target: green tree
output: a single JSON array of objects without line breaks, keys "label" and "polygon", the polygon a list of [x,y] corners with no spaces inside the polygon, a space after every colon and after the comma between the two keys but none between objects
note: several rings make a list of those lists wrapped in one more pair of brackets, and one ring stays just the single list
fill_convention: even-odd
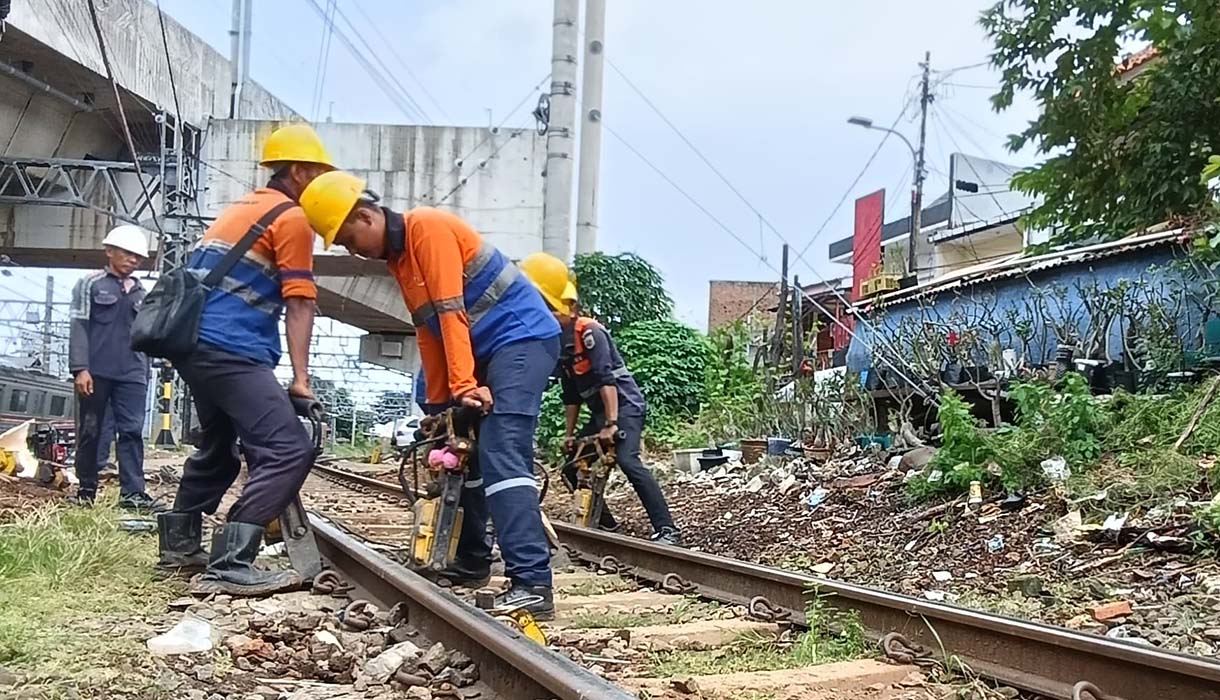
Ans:
[{"label": "green tree", "polygon": [[601,321],[613,333],[636,323],[668,319],[672,315],[673,302],[664,288],[664,281],[659,271],[644,259],[632,253],[609,255],[599,252],[576,257],[573,269],[577,279],[581,305],[585,312]]},{"label": "green tree", "polygon": [[[1013,180],[1014,187],[1043,199],[1026,218],[1029,225],[1053,230],[1058,241],[1117,236],[1175,217],[1195,214],[1207,201],[1207,189],[1198,176],[1209,156],[1220,150],[1220,121],[1216,104],[1220,99],[1220,14],[1214,0],[1152,0],[1057,2],[1050,0],[1001,0],[983,13],[980,22],[996,45],[991,62],[1003,73],[999,92],[991,99],[997,111],[1010,107],[1018,91],[1031,93],[1041,111],[1025,130],[1010,137],[1009,147],[1015,151],[1029,144],[1047,157],[1041,165],[1019,173]],[[1133,45],[1152,47],[1158,55],[1136,77],[1116,69],[1123,52]]]},{"label": "green tree", "polygon": [[635,322],[614,338],[617,346],[641,387],[653,415],[682,420],[691,418],[697,414],[705,394],[705,370],[707,359],[707,341],[698,331],[673,320]]}]

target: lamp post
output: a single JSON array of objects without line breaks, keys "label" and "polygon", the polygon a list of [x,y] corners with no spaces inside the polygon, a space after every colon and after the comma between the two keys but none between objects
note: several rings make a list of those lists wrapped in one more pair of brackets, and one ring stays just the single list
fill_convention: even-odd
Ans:
[{"label": "lamp post", "polygon": [[910,141],[900,132],[890,128],[875,125],[871,119],[858,116],[852,116],[847,120],[849,124],[859,126],[863,128],[885,132],[896,136],[901,139],[911,152],[915,176],[914,180],[911,204],[910,231],[908,243],[907,270],[909,275],[916,276],[915,261],[916,242],[920,234],[921,228],[922,193],[924,180],[922,151],[916,149]]}]

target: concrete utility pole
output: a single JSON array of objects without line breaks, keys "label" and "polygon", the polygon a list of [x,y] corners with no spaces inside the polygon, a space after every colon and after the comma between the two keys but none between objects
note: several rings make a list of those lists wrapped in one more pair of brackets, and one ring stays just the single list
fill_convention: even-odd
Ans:
[{"label": "concrete utility pole", "polygon": [[917,249],[922,242],[921,221],[923,194],[923,187],[925,179],[925,161],[926,125],[928,108],[933,99],[930,93],[929,77],[930,73],[930,50],[925,55],[925,61],[920,64],[922,68],[921,95],[920,99],[921,113],[919,138],[914,177],[914,191],[912,201],[911,230],[908,245],[908,274],[917,278],[916,261]]},{"label": "concrete utility pole", "polygon": [[592,253],[597,249],[598,217],[597,205],[602,133],[601,118],[604,69],[605,0],[586,0],[585,11],[585,59],[581,89],[582,111],[576,240],[576,255]]},{"label": "concrete utility pole", "polygon": [[46,278],[45,295],[41,356],[41,368],[44,373],[53,374],[51,366],[51,350],[52,316],[54,297],[54,277],[49,274]]},{"label": "concrete utility pole", "polygon": [[231,66],[231,100],[229,118],[241,118],[241,96],[245,82],[249,79],[249,73],[252,17],[253,0],[232,0],[232,27],[230,33],[232,39],[230,60]]},{"label": "concrete utility pole", "polygon": [[573,136],[575,131],[578,27],[578,0],[554,0],[552,73],[547,126],[547,152],[543,220],[543,250],[565,261],[571,258],[573,167]]}]

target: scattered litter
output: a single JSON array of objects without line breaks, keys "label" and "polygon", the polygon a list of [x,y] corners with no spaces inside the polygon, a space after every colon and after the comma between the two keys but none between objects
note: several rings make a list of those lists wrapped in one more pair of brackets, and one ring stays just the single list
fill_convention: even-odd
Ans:
[{"label": "scattered litter", "polygon": [[1063,457],[1057,456],[1045,460],[1040,463],[1041,468],[1045,477],[1050,481],[1055,482],[1065,482],[1071,475],[1071,471]]},{"label": "scattered litter", "polygon": [[928,590],[923,593],[925,599],[935,602],[944,602],[949,595],[944,591],[936,590]]},{"label": "scattered litter", "polygon": [[395,672],[406,661],[418,658],[422,653],[418,646],[408,640],[389,647],[380,654],[366,663],[364,667],[365,676],[374,682],[382,683],[389,679]]},{"label": "scattered litter", "polygon": [[997,534],[988,540],[986,544],[989,553],[995,554],[1004,551],[1005,543],[1003,535]]},{"label": "scattered litter", "polygon": [[948,571],[935,571],[931,573],[933,577],[937,582],[947,582],[953,579],[952,573]]},{"label": "scattered litter", "polygon": [[811,510],[815,509],[823,503],[830,492],[826,489],[819,486],[804,498],[802,502],[806,507]]},{"label": "scattered litter", "polygon": [[1008,495],[1000,504],[1000,509],[1005,512],[1015,512],[1024,508],[1027,502],[1025,494],[1018,492]]},{"label": "scattered litter", "polygon": [[1130,602],[1121,600],[1092,607],[1091,614],[1093,619],[1099,622],[1104,622],[1131,615],[1132,609]]},{"label": "scattered litter", "polygon": [[764,482],[761,476],[757,475],[746,485],[746,490],[750,493],[757,493],[764,487]]},{"label": "scattered litter", "polygon": [[1112,514],[1107,517],[1102,526],[1103,531],[1116,533],[1120,532],[1126,523],[1129,515],[1125,513],[1123,514]]},{"label": "scattered litter", "polygon": [[797,486],[797,476],[790,474],[777,486],[778,490],[781,495],[787,495]]},{"label": "scattered litter", "polygon": [[819,575],[827,575],[836,565],[832,562],[822,562],[811,567],[812,572]]},{"label": "scattered litter", "polygon": [[165,656],[169,655],[197,653],[211,650],[213,646],[212,636],[214,632],[210,622],[187,612],[178,623],[170,630],[164,634],[153,637],[147,641],[148,650],[155,655]]},{"label": "scattered litter", "polygon": [[929,474],[927,478],[928,483],[939,483],[943,478],[943,471],[939,470],[932,470]]},{"label": "scattered litter", "polygon": [[980,505],[983,501],[981,481],[974,480],[969,483],[969,492],[968,505]]},{"label": "scattered litter", "polygon": [[1052,528],[1057,542],[1061,544],[1069,544],[1075,540],[1078,532],[1082,524],[1082,518],[1080,510],[1072,510],[1054,522]]}]

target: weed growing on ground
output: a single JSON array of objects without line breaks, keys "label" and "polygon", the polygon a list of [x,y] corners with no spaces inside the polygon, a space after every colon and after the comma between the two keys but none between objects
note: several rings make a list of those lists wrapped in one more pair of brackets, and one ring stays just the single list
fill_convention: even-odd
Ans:
[{"label": "weed growing on ground", "polygon": [[[161,609],[174,593],[172,584],[154,581],[152,568],[156,553],[156,538],[124,533],[118,529],[119,513],[110,502],[88,509],[48,505],[0,525],[0,663],[52,691],[56,687],[100,687],[112,681],[149,683],[145,674],[134,666],[147,656],[142,644],[147,630],[131,632],[146,612]],[[155,697],[154,689],[143,697]]]},{"label": "weed growing on ground", "polygon": [[857,611],[841,611],[829,605],[824,597],[815,591],[810,594],[805,613],[808,629],[788,643],[771,636],[749,633],[741,635],[728,644],[713,650],[689,651],[671,651],[654,653],[650,659],[650,674],[656,677],[671,677],[687,675],[712,675],[728,673],[791,669],[864,657],[870,652]]}]

